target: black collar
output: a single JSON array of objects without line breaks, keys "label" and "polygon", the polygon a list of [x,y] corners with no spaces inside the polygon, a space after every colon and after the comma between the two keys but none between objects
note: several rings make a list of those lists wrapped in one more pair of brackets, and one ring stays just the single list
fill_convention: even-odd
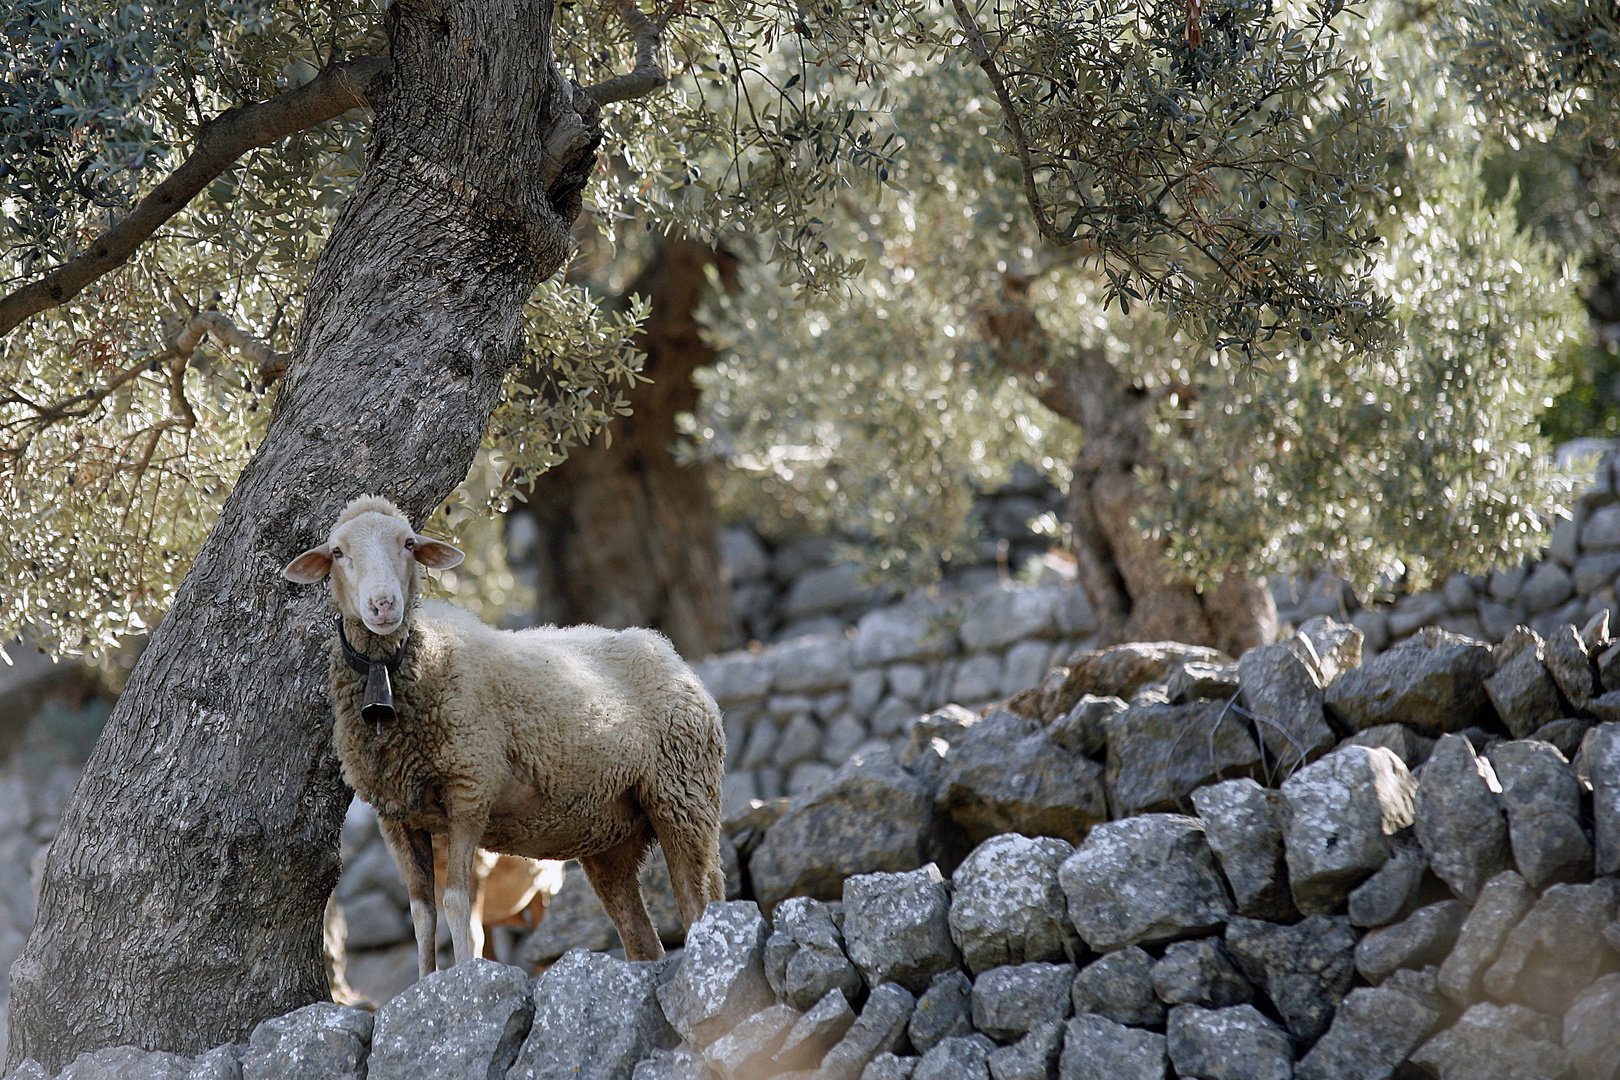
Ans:
[{"label": "black collar", "polygon": [[336,618],[336,626],[346,662],[355,671],[360,674],[368,674],[374,664],[383,664],[392,675],[397,673],[409,643],[409,634],[404,638],[397,649],[387,657],[375,659],[368,657],[356,649],[347,638],[344,628],[344,618],[340,613]]}]

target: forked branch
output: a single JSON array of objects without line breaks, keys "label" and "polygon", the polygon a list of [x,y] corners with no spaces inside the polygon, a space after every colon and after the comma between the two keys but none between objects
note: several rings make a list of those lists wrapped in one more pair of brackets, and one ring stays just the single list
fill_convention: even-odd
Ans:
[{"label": "forked branch", "polygon": [[1025,196],[1041,236],[1060,246],[1072,244],[1077,237],[1073,231],[1060,231],[1048,217],[1041,203],[1035,180],[1032,154],[1019,113],[1006,87],[1006,83],[977,23],[965,0],[953,0],[953,5],[973,56],[991,83],[1002,110],[1004,122],[1020,165]]},{"label": "forked branch", "polygon": [[95,240],[84,252],[0,299],[0,335],[6,334],[35,314],[66,303],[96,279],[124,265],[151,235],[246,152],[325,121],[354,108],[367,106],[392,64],[386,57],[362,57],[332,66],[304,85],[267,101],[228,110],[203,126],[192,154],[126,216]]},{"label": "forked branch", "polygon": [[636,60],[632,71],[583,88],[578,92],[599,106],[645,95],[667,84],[669,78],[656,57],[661,41],[662,25],[643,13],[634,0],[619,0],[618,7],[621,16],[631,29],[635,40]]}]

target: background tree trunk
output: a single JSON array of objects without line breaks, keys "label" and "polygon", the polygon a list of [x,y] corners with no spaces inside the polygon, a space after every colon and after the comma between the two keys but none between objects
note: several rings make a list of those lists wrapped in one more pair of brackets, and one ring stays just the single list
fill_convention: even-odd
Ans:
[{"label": "background tree trunk", "polygon": [[1202,591],[1176,573],[1163,542],[1144,535],[1135,522],[1149,495],[1136,475],[1139,468],[1162,475],[1163,466],[1151,453],[1149,417],[1157,398],[1119,372],[1102,349],[1080,349],[1056,356],[1027,299],[1028,280],[1008,274],[1001,304],[983,313],[984,329],[1002,365],[1024,378],[1043,405],[1081,427],[1084,436],[1069,493],[1069,514],[1080,579],[1101,620],[1100,643],[1165,640],[1213,646],[1234,657],[1248,648],[1274,640],[1278,631],[1276,608],[1268,589],[1239,570],[1226,574],[1213,590]]},{"label": "background tree trunk", "polygon": [[663,631],[682,654],[693,658],[739,646],[743,636],[719,554],[719,524],[702,461],[677,462],[677,414],[695,409],[700,394],[691,377],[698,367],[712,363],[716,354],[703,340],[694,311],[708,285],[706,267],[716,265],[725,280],[733,274],[732,258],[694,241],[668,238],[625,292],[650,298],[651,314],[637,345],[648,355],[643,373],[652,382],[639,384],[627,394],[633,414],[615,419],[605,433],[538,478],[527,505],[539,533],[532,557],[539,571],[537,617],[555,624],[590,623],[611,627],[652,626]]},{"label": "background tree trunk", "polygon": [[186,1053],[245,1038],[259,1021],[328,996],[321,956],[322,911],[338,875],[338,832],[349,797],[330,746],[326,659],[330,630],[324,589],[291,587],[279,575],[288,560],[324,535],[344,502],[364,492],[384,493],[420,524],[466,474],[510,365],[521,351],[521,307],[539,280],[560,266],[599,135],[594,108],[580,116],[552,60],[550,0],[495,4],[402,0],[389,8],[394,74],[377,112],[368,168],[336,225],[313,276],[294,357],[270,428],[130,680],[66,810],[48,859],[36,927],[13,972],[9,1066],[32,1056],[54,1073],[83,1051],[124,1043]]}]

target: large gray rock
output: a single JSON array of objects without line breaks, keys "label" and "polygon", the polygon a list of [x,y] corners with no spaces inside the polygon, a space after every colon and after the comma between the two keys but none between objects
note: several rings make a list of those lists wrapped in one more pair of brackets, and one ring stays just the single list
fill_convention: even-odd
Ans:
[{"label": "large gray rock", "polygon": [[1250,917],[1284,921],[1296,915],[1287,877],[1283,832],[1287,810],[1281,794],[1250,779],[1237,779],[1195,790],[1191,798],[1205,827],[1207,842],[1218,859],[1232,891],[1237,912]]},{"label": "large gray rock", "polygon": [[1296,637],[1308,640],[1316,657],[1316,671],[1321,685],[1328,686],[1345,672],[1361,665],[1365,634],[1352,624],[1339,621],[1327,615],[1317,615],[1305,620],[1296,631]]},{"label": "large gray rock", "polygon": [[1167,1064],[1165,1036],[1124,1026],[1100,1016],[1080,1013],[1067,1022],[1059,1067],[1060,1080],[1163,1080]]},{"label": "large gray rock", "polygon": [[771,928],[751,901],[711,903],[701,918],[692,926],[682,955],[671,978],[657,989],[657,999],[670,1024],[687,1042],[699,1047],[713,1041],[740,1021],[775,1002],[764,971],[763,952]]},{"label": "large gray rock", "polygon": [[950,933],[969,971],[976,975],[992,967],[1028,962],[1078,961],[1085,949],[1068,916],[1067,901],[1059,881],[1059,867],[1074,852],[1071,844],[1055,838],[1030,838],[1014,834],[1006,834],[988,839],[973,850],[955,871],[949,919]]},{"label": "large gray rock", "polygon": [[1565,1015],[1563,1022],[1563,1042],[1579,1080],[1620,1080],[1620,972],[1600,978],[1578,996]]},{"label": "large gray rock", "polygon": [[974,1033],[945,1039],[922,1055],[912,1074],[912,1080],[989,1080],[988,1059],[996,1045],[983,1035]]},{"label": "large gray rock", "polygon": [[1420,908],[1402,922],[1372,930],[1362,937],[1355,949],[1356,970],[1370,983],[1377,985],[1399,968],[1418,968],[1439,963],[1448,956],[1469,913],[1468,905],[1456,900],[1447,900]]},{"label": "large gray rock", "polygon": [[1545,643],[1532,629],[1520,626],[1492,650],[1497,671],[1485,680],[1486,690],[1498,714],[1516,738],[1526,738],[1539,727],[1561,717],[1563,713],[1556,684],[1544,664]]},{"label": "large gray rock", "polygon": [[1416,835],[1427,855],[1431,869],[1463,900],[1473,902],[1485,880],[1513,866],[1507,821],[1501,798],[1501,786],[1488,759],[1476,755],[1466,736],[1448,735],[1440,739],[1425,766],[1414,797]]},{"label": "large gray rock", "polygon": [[864,987],[859,973],[844,953],[843,938],[826,904],[809,898],[795,897],[781,902],[774,911],[774,928],[765,945],[764,964],[767,981],[778,998],[801,1011],[808,1010],[832,990],[839,990],[849,1000],[855,1000]]},{"label": "large gray rock", "polygon": [[850,877],[843,886],[844,930],[849,957],[870,985],[893,981],[915,994],[926,990],[936,974],[959,967],[959,955],[951,939],[948,922],[949,897],[938,868],[934,864],[906,873],[878,873]]},{"label": "large gray rock", "polygon": [[1491,706],[1483,681],[1494,672],[1494,661],[1487,645],[1430,627],[1343,675],[1326,689],[1326,711],[1352,731],[1386,723],[1403,723],[1430,737],[1476,725],[1491,716]]},{"label": "large gray rock", "polygon": [[1620,874],[1620,723],[1606,723],[1591,729],[1583,739],[1581,757],[1585,774],[1591,787],[1594,842],[1594,872],[1601,875]]},{"label": "large gray rock", "polygon": [[1064,748],[1089,757],[1094,756],[1103,751],[1106,745],[1106,724],[1109,719],[1126,708],[1126,703],[1116,697],[1100,697],[1093,695],[1084,695],[1064,714],[1048,724],[1047,729],[1056,743]]},{"label": "large gray rock", "polygon": [[918,598],[868,612],[858,620],[852,655],[855,666],[863,668],[903,661],[932,660],[948,655],[955,648],[955,636],[949,624],[947,606],[942,603]]},{"label": "large gray rock", "polygon": [[756,654],[745,651],[737,651],[712,658],[693,665],[693,669],[711,695],[722,707],[763,698],[769,693],[774,679],[774,653]]},{"label": "large gray rock", "polygon": [[1155,992],[1151,976],[1154,960],[1142,948],[1132,946],[1111,952],[1079,971],[1072,985],[1071,998],[1074,1012],[1100,1015],[1118,1023],[1133,1026],[1155,1026],[1163,1022],[1165,1009]]},{"label": "large gray rock", "polygon": [[1468,1009],[1456,1024],[1429,1039],[1411,1055],[1411,1061],[1428,1069],[1439,1080],[1561,1080],[1568,1068],[1568,1055],[1559,1042],[1561,1034],[1556,1021],[1521,1005],[1499,1006],[1482,1002]]},{"label": "large gray rock", "polygon": [[1011,1046],[1002,1047],[991,1053],[988,1064],[992,1080],[1057,1080],[1065,1027],[1062,1022],[1054,1021],[1035,1026],[1022,1040]]},{"label": "large gray rock", "polygon": [[1155,814],[1099,824],[1081,846],[1060,866],[1059,879],[1067,897],[1070,917],[1081,936],[1093,950],[1106,951],[1133,944],[1152,944],[1205,934],[1220,927],[1230,910],[1230,902],[1206,840],[1201,822],[1188,816]]},{"label": "large gray rock", "polygon": [[1339,745],[1358,745],[1368,747],[1386,747],[1402,759],[1409,769],[1414,771],[1426,761],[1437,741],[1418,734],[1402,724],[1384,724],[1365,729],[1347,737]]},{"label": "large gray rock", "polygon": [[373,1015],[358,1009],[325,1002],[318,1002],[261,1023],[252,1032],[241,1063],[243,1080],[343,1080],[350,1077],[365,1080],[366,1062],[373,1026]]},{"label": "large gray rock", "polygon": [[1188,661],[1177,667],[1167,679],[1165,692],[1171,704],[1179,705],[1207,699],[1217,699],[1224,703],[1231,700],[1240,690],[1238,665]]},{"label": "large gray rock", "polygon": [[851,643],[842,633],[829,635],[812,635],[785,642],[777,646],[774,668],[773,690],[778,693],[813,694],[846,687],[854,673]]},{"label": "large gray rock", "polygon": [[1185,706],[1141,701],[1106,720],[1107,756],[1106,777],[1110,808],[1118,818],[1144,812],[1189,812],[1192,807],[1190,797],[1196,789],[1222,780],[1259,775],[1261,755],[1243,720],[1223,701],[1197,701]]},{"label": "large gray rock", "polygon": [[1413,783],[1403,762],[1385,748],[1348,747],[1294,773],[1281,787],[1290,812],[1285,832],[1285,848],[1293,899],[1301,912],[1326,914],[1340,909],[1352,888],[1382,866],[1394,849],[1393,834],[1413,823]]},{"label": "large gray rock", "polygon": [[1620,504],[1610,504],[1592,509],[1579,529],[1579,545],[1582,550],[1599,550],[1620,549]]},{"label": "large gray rock", "polygon": [[1521,588],[1518,599],[1529,614],[1534,615],[1553,610],[1570,598],[1574,591],[1572,575],[1555,561],[1548,559],[1533,570]]},{"label": "large gray rock", "polygon": [[1172,943],[1151,969],[1150,976],[1154,992],[1161,1001],[1171,1005],[1188,1004],[1217,1009],[1249,1002],[1253,997],[1253,987],[1238,969],[1220,938]]},{"label": "large gray rock", "polygon": [[[125,1045],[79,1054],[58,1076],[57,1080],[187,1080],[192,1067],[191,1060],[172,1053],[147,1050]],[[8,1076],[20,1075],[21,1070]]]},{"label": "large gray rock", "polygon": [[632,1080],[703,1080],[709,1074],[701,1057],[689,1047],[682,1045],[672,1050],[658,1049],[637,1064],[632,1074]]},{"label": "large gray rock", "polygon": [[1007,588],[981,593],[967,604],[959,633],[964,648],[971,651],[1000,648],[1025,639],[1049,636],[1055,633],[1059,605],[1067,590],[1052,585],[1034,588]]},{"label": "large gray rock", "polygon": [[344,945],[348,950],[364,950],[412,940],[412,924],[392,898],[381,892],[365,892],[344,903],[343,910],[345,924]]},{"label": "large gray rock", "polygon": [[[572,1076],[585,1080],[628,1080],[639,1061],[657,1050],[672,1048],[677,1041],[656,998],[660,984],[675,961],[634,963],[576,949],[546,970],[533,986],[533,1020],[508,1077],[512,1080],[560,1080]],[[497,1071],[457,1074],[500,1076]]]},{"label": "large gray rock", "polygon": [[[376,1014],[367,1069],[368,1080],[421,1080],[442,1076],[471,1077],[504,1076],[516,1059],[530,1026],[534,1010],[530,979],[522,970],[477,957],[470,962],[428,975],[385,1004]],[[529,1074],[521,1074],[513,1080],[528,1080]],[[628,1065],[620,1076],[628,1077]]]},{"label": "large gray rock", "polygon": [[1615,961],[1615,955],[1604,942],[1603,931],[1614,920],[1620,900],[1620,882],[1606,878],[1584,885],[1552,885],[1508,934],[1493,965],[1485,972],[1483,989],[1496,1001],[1515,1002],[1557,1015],[1565,1012],[1578,994]]},{"label": "large gray rock", "polygon": [[1274,765],[1285,771],[1323,755],[1338,741],[1323,712],[1324,694],[1314,647],[1308,638],[1297,637],[1290,641],[1248,649],[1238,661],[1242,703],[1255,720],[1256,729]]},{"label": "large gray rock", "polygon": [[860,1074],[860,1080],[912,1080],[919,1058],[915,1056],[900,1056],[890,1052],[884,1052],[874,1057],[864,1068]]},{"label": "large gray rock", "polygon": [[241,1060],[246,1048],[244,1044],[226,1044],[205,1052],[196,1058],[187,1074],[187,1080],[242,1080]]},{"label": "large gray rock", "polygon": [[1222,662],[1225,658],[1214,649],[1171,642],[1126,643],[1106,649],[1077,651],[1051,673],[1041,695],[1041,718],[1049,721],[1065,715],[1084,696],[1115,697],[1129,701],[1142,686],[1166,679],[1177,666],[1190,661],[1212,663]]},{"label": "large gray rock", "polygon": [[1502,801],[1507,814],[1511,847],[1518,869],[1532,888],[1539,889],[1551,883],[1586,880],[1592,873],[1592,851],[1580,824],[1580,788],[1572,769],[1559,751],[1548,743],[1530,740],[1494,744],[1487,752],[1502,785]]},{"label": "large gray rock", "polygon": [[1439,1001],[1419,985],[1420,978],[1403,979],[1398,975],[1379,987],[1355,989],[1339,1003],[1329,1030],[1320,1038],[1295,1068],[1294,1080],[1388,1080],[1416,1046],[1433,1032],[1442,1017]]},{"label": "large gray rock", "polygon": [[1038,723],[1002,709],[972,726],[954,744],[936,781],[939,807],[953,819],[973,844],[1006,832],[1057,837],[1078,844],[1093,825],[1108,818],[1101,765],[1056,743]]},{"label": "large gray rock", "polygon": [[832,614],[848,614],[891,598],[892,591],[867,585],[862,581],[863,571],[860,566],[850,563],[836,563],[830,566],[806,570],[794,579],[783,602],[783,614],[786,620],[794,621]]},{"label": "large gray rock", "polygon": [[818,1066],[828,1050],[844,1037],[854,1022],[855,1014],[843,991],[829,990],[824,997],[798,1018],[783,1040],[773,1059],[778,1067],[789,1070],[811,1069]]},{"label": "large gray rock", "polygon": [[768,910],[789,896],[803,895],[825,900],[840,899],[845,878],[861,873],[910,870],[936,857],[933,801],[923,783],[884,753],[867,757],[858,757],[841,767],[823,787],[799,795],[767,832],[752,856],[749,866],[757,899]]},{"label": "large gray rock", "polygon": [[739,1022],[703,1049],[702,1054],[704,1061],[720,1080],[749,1080],[769,1070],[770,1060],[801,1016],[789,1006],[779,1004],[767,1007]]},{"label": "large gray rock", "polygon": [[1292,926],[1281,926],[1240,917],[1229,920],[1226,931],[1226,945],[1244,974],[1272,1000],[1292,1036],[1301,1044],[1311,1044],[1326,1028],[1340,999],[1349,990],[1355,974],[1353,955],[1357,937],[1345,918],[1313,915]]},{"label": "large gray rock", "polygon": [[1179,1076],[1204,1078],[1208,1080],[1292,1080],[1293,1047],[1287,1033],[1249,1004],[1243,1004],[1219,1009],[1207,1009],[1192,1005],[1178,1005],[1170,1010],[1167,1023],[1167,1047],[1172,1062]]},{"label": "large gray rock", "polygon": [[920,1053],[926,1053],[943,1039],[973,1032],[971,998],[972,984],[961,971],[953,969],[935,976],[927,991],[919,998],[908,1022],[908,1034],[913,1047]]},{"label": "large gray rock", "polygon": [[1385,926],[1400,921],[1416,908],[1424,875],[1429,863],[1420,845],[1415,841],[1398,836],[1395,850],[1382,867],[1348,894],[1348,912],[1352,925],[1363,927]]},{"label": "large gray rock", "polygon": [[1480,999],[1482,975],[1496,959],[1504,940],[1535,902],[1536,896],[1517,872],[1509,870],[1492,877],[1481,889],[1476,902],[1462,926],[1452,950],[1440,966],[1437,979],[1439,991],[1455,1004],[1465,1006]]},{"label": "large gray rock", "polygon": [[857,1080],[868,1063],[881,1054],[893,1052],[906,1036],[907,1023],[916,1003],[914,995],[895,983],[884,983],[874,988],[860,1014],[845,1035],[825,1056],[815,1075],[818,1080]]},{"label": "large gray rock", "polygon": [[1548,670],[1564,697],[1578,710],[1585,710],[1601,692],[1591,656],[1577,629],[1571,624],[1563,623],[1546,636],[1545,662]]},{"label": "large gray rock", "polygon": [[994,968],[978,976],[973,983],[971,998],[973,1027],[1000,1043],[1008,1043],[1021,1039],[1038,1024],[1066,1019],[1070,1013],[1071,989],[1077,970],[1074,964],[1027,963]]}]

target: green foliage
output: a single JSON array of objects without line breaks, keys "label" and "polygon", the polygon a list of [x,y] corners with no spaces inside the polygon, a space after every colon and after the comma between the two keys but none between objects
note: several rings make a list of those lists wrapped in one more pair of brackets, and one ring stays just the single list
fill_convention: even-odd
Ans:
[{"label": "green foliage", "polygon": [[700,430],[713,433],[716,450],[766,484],[775,505],[873,539],[877,558],[926,578],[944,555],[973,542],[956,517],[972,489],[1018,458],[1066,461],[1077,438],[996,366],[977,325],[1009,270],[1030,279],[1028,299],[1057,355],[1101,347],[1127,378],[1161,400],[1153,436],[1163,472],[1142,478],[1157,497],[1142,525],[1165,536],[1188,575],[1201,579],[1237,564],[1260,571],[1329,564],[1361,585],[1388,574],[1416,581],[1511,560],[1544,542],[1539,517],[1569,490],[1550,470],[1538,419],[1581,337],[1573,287],[1556,252],[1516,227],[1512,189],[1500,201],[1483,196],[1474,146],[1482,139],[1460,95],[1436,89],[1437,58],[1426,56],[1415,27],[1397,35],[1392,17],[1359,32],[1352,44],[1411,123],[1391,151],[1372,275],[1399,320],[1403,339],[1387,348],[1358,350],[1292,341],[1271,360],[1235,369],[1175,315],[1119,310],[1115,274],[1041,238],[1022,205],[1013,163],[984,144],[986,86],[976,71],[951,63],[894,84],[896,125],[905,136],[894,172],[906,195],[869,191],[851,197],[850,238],[869,254],[863,292],[804,305],[756,283],[732,302],[730,353],[708,381]]},{"label": "green foliage", "polygon": [[1176,554],[1192,571],[1205,573],[1230,564],[1272,567],[1327,565],[1362,586],[1384,575],[1421,588],[1457,571],[1479,572],[1532,553],[1547,542],[1543,522],[1571,494],[1567,479],[1554,474],[1537,419],[1557,383],[1554,372],[1583,329],[1572,283],[1545,247],[1518,230],[1510,205],[1490,204],[1468,191],[1471,169],[1458,164],[1451,179],[1430,175],[1427,193],[1402,216],[1383,267],[1405,334],[1402,346],[1378,355],[1305,364],[1295,357],[1260,376],[1217,384],[1184,413],[1173,398],[1160,418],[1159,434],[1174,462],[1159,523]]},{"label": "green foliage", "polygon": [[[926,574],[970,540],[952,532],[973,486],[992,482],[1013,458],[1068,461],[1077,435],[1046,419],[1023,388],[986,360],[977,324],[1007,271],[1028,275],[1042,322],[1058,347],[1105,346],[1148,389],[1212,383],[1207,348],[1310,373],[1386,345],[1388,304],[1374,275],[1389,128],[1377,53],[1345,46],[1356,19],[1342,4],[1207,0],[1198,44],[1191,43],[1184,2],[990,0],[968,11],[927,0],[852,5],[718,0],[672,6],[664,37],[668,90],[610,107],[605,153],[586,200],[610,248],[649,228],[682,232],[757,253],[748,288],[732,302],[731,356],[710,384],[714,404],[695,424],[770,478],[783,511],[838,520],[873,540],[890,569]],[[247,359],[212,342],[189,354],[172,347],[178,329],[211,306],[276,350],[290,350],[304,282],[337,207],[363,162],[366,117],[353,112],[246,157],[182,212],[127,267],[0,342],[0,579],[0,639],[24,628],[57,652],[96,651],[156,621],[263,427],[262,387]],[[12,286],[82,247],[183,157],[206,118],[304,83],[330,61],[384,49],[378,5],[349,0],[310,6],[294,0],[21,0],[0,17],[0,277]],[[514,373],[477,479],[452,500],[447,524],[465,524],[615,415],[640,363],[631,346],[638,312],[611,314],[587,291],[548,282],[529,305],[531,357]],[[609,4],[558,4],[558,63],[583,86],[631,68],[633,43]],[[519,602],[521,590],[489,561],[491,611]],[[1497,368],[1448,362],[1463,381]],[[1332,352],[1298,351],[1305,334]]]}]

